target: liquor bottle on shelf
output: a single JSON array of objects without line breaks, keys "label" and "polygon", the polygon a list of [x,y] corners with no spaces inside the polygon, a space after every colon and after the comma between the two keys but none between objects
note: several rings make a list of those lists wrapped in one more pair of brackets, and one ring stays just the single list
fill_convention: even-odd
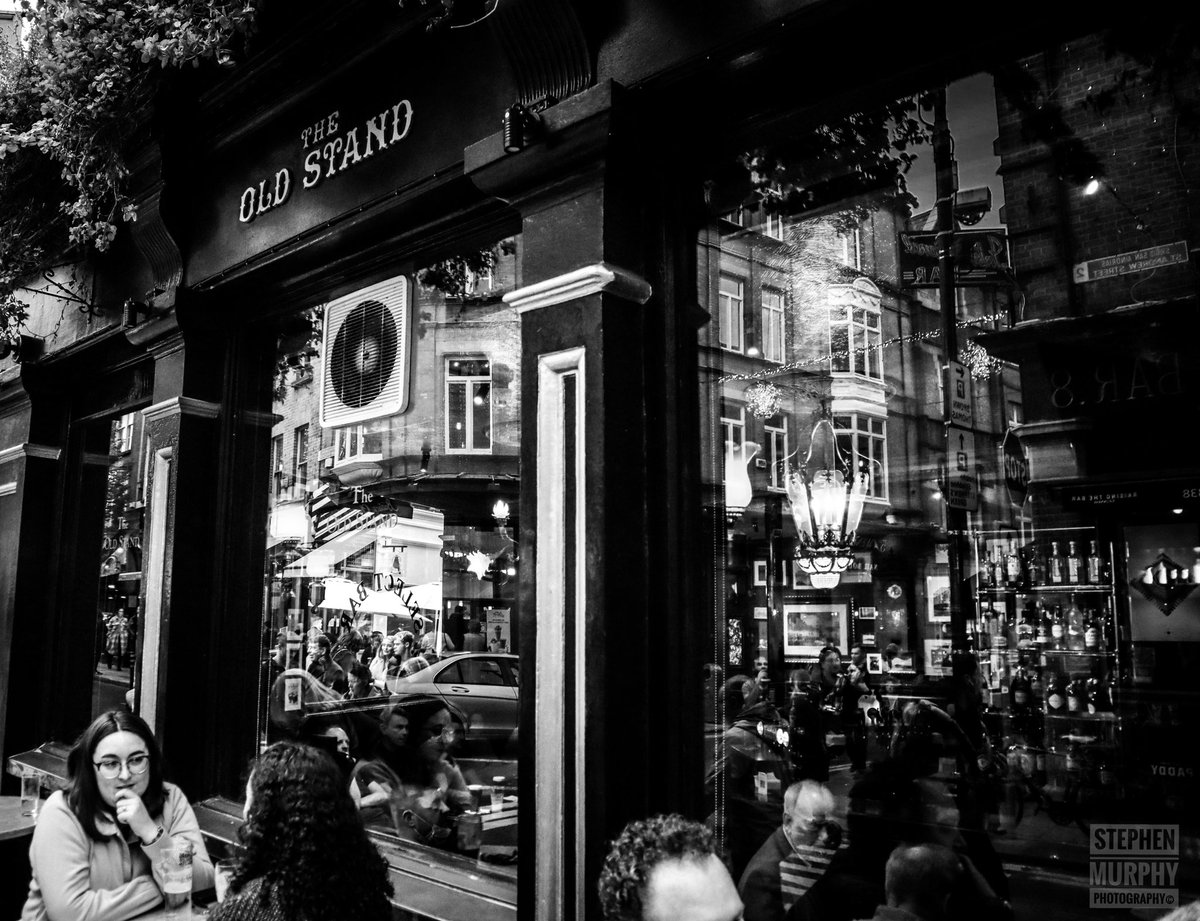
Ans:
[{"label": "liquor bottle on shelf", "polygon": [[1050,609],[1050,639],[1049,648],[1055,650],[1061,650],[1066,648],[1065,626],[1062,606],[1057,604]]},{"label": "liquor bottle on shelf", "polygon": [[1094,674],[1086,683],[1086,709],[1089,714],[1105,713],[1113,710],[1106,683]]},{"label": "liquor bottle on shelf", "polygon": [[1086,574],[1086,563],[1078,548],[1077,541],[1069,540],[1066,558],[1066,580],[1068,584],[1077,585],[1085,581]]},{"label": "liquor bottle on shelf", "polygon": [[1085,610],[1084,617],[1084,647],[1085,651],[1094,652],[1100,651],[1100,627],[1098,614],[1089,608]]},{"label": "liquor bottle on shelf", "polygon": [[1032,601],[1027,601],[1022,610],[1015,628],[1016,640],[1016,645],[1019,650],[1027,650],[1034,644],[1036,635],[1035,619],[1036,615]]},{"label": "liquor bottle on shelf", "polygon": [[1054,714],[1065,713],[1067,708],[1067,685],[1065,677],[1060,673],[1053,673],[1047,679],[1045,685],[1045,709],[1047,713]]},{"label": "liquor bottle on shelf", "polygon": [[1079,608],[1073,595],[1065,615],[1066,625],[1066,648],[1072,651],[1080,651],[1084,649],[1085,641],[1085,629],[1083,615]]},{"label": "liquor bottle on shelf", "polygon": [[1050,629],[1049,618],[1042,600],[1038,599],[1035,604],[1034,613],[1034,621],[1036,629],[1035,643],[1044,648],[1050,644]]},{"label": "liquor bottle on shelf", "polygon": [[979,553],[977,571],[978,569],[978,583],[981,589],[985,589],[993,587],[993,571],[989,555],[985,547],[980,549]]},{"label": "liquor bottle on shelf", "polygon": [[1086,579],[1089,584],[1098,585],[1107,584],[1109,580],[1107,561],[1099,554],[1097,540],[1091,540],[1089,554],[1086,561]]},{"label": "liquor bottle on shelf", "polygon": [[1013,713],[1025,714],[1032,704],[1031,684],[1024,667],[1018,667],[1012,678],[1009,688],[1010,708]]},{"label": "liquor bottle on shelf", "polygon": [[1046,581],[1045,567],[1042,555],[1036,545],[1032,544],[1027,549],[1025,556],[1025,567],[1027,574],[1028,584],[1032,586],[1044,585]]},{"label": "liquor bottle on shelf", "polygon": [[1021,559],[1015,542],[1009,540],[1004,558],[1005,574],[1005,584],[1011,588],[1018,588],[1022,586],[1022,568]]},{"label": "liquor bottle on shelf", "polygon": [[1052,541],[1050,544],[1050,549],[1047,556],[1046,565],[1048,583],[1052,585],[1059,585],[1063,584],[1065,579],[1064,572],[1063,560],[1060,554],[1058,541]]},{"label": "liquor bottle on shelf", "polygon": [[1007,620],[1004,608],[993,609],[993,619],[990,625],[990,640],[991,649],[1003,652],[1008,649],[1008,639]]},{"label": "liquor bottle on shelf", "polygon": [[1045,692],[1045,688],[1043,684],[1041,669],[1035,665],[1031,665],[1028,670],[1029,684],[1029,690],[1031,695],[1032,703],[1036,705],[1040,705]]},{"label": "liquor bottle on shelf", "polygon": [[1066,688],[1067,710],[1070,713],[1078,713],[1084,711],[1086,707],[1086,683],[1083,678],[1078,677],[1069,681]]}]

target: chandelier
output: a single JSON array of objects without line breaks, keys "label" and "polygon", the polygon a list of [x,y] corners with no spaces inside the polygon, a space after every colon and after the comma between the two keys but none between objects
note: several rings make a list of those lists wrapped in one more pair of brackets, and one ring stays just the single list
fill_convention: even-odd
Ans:
[{"label": "chandelier", "polygon": [[[834,588],[854,559],[852,548],[870,481],[869,473],[846,458],[839,449],[831,420],[826,417],[820,419],[813,428],[808,454],[797,470],[789,469],[785,477],[785,485],[798,535],[795,557],[797,565],[809,578],[814,588]],[[822,460],[815,465],[812,458],[821,431],[826,431]]]}]

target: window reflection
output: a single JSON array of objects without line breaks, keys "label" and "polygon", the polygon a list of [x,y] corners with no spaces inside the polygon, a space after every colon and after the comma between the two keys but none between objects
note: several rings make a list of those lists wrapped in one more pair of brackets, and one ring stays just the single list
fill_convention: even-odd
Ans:
[{"label": "window reflection", "polygon": [[[519,498],[519,320],[500,298],[516,284],[516,240],[492,248],[489,272],[457,278],[454,260],[372,286],[286,320],[280,329],[272,438],[272,471],[292,471],[271,494],[264,598],[261,743],[299,737],[337,752],[365,821],[380,832],[446,852],[478,854],[499,872],[511,873],[515,858],[518,699],[515,662],[520,646],[515,588],[520,559],[514,535]],[[371,306],[370,324],[353,325],[359,299]],[[502,519],[493,510],[508,505]]]}]

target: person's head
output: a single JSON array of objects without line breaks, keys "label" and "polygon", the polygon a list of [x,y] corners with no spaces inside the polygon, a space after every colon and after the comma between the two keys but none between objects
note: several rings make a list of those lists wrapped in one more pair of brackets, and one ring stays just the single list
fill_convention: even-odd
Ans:
[{"label": "person's head", "polygon": [[834,811],[834,801],[831,791],[823,784],[809,778],[792,784],[785,791],[783,805],[783,826],[789,837],[794,840],[810,837],[824,826]]},{"label": "person's head", "polygon": [[834,680],[840,670],[841,664],[841,658],[839,650],[833,646],[826,646],[821,649],[818,655],[818,671],[821,679],[827,682]]},{"label": "person's head", "polygon": [[95,820],[100,817],[112,820],[119,790],[129,789],[141,798],[151,816],[160,815],[164,799],[161,752],[148,725],[138,716],[126,710],[114,709],[99,715],[78,738],[69,754],[67,763],[69,779],[66,796],[68,803],[89,835],[98,840],[104,836],[96,829]]},{"label": "person's head", "polygon": [[334,746],[339,753],[343,755],[350,755],[350,740],[348,735],[344,729],[339,726],[333,725],[324,729],[320,734],[334,740]]},{"label": "person's head", "polygon": [[[389,917],[387,897],[391,893],[386,864],[365,833],[343,773],[329,754],[301,742],[283,741],[268,747],[252,765],[247,786],[246,819],[239,831],[242,853],[231,883],[231,891],[240,891],[247,881],[260,878],[279,896],[282,917]],[[329,887],[328,879],[339,879],[339,887]]]},{"label": "person's head", "polygon": [[403,656],[407,656],[415,646],[415,633],[408,631],[402,631],[398,636],[397,653]]},{"label": "person's head", "polygon": [[462,727],[446,706],[440,705],[422,721],[419,743],[435,752],[448,754],[458,747],[462,740]]},{"label": "person's head", "polygon": [[384,638],[381,631],[372,631],[370,635],[370,642],[372,650],[379,650],[383,644]]},{"label": "person's head", "polygon": [[942,921],[948,898],[962,871],[961,862],[951,849],[937,844],[901,844],[893,850],[886,863],[885,876],[885,893],[888,907],[905,909],[925,921]]},{"label": "person's head", "polygon": [[356,662],[351,665],[350,671],[351,693],[352,698],[363,698],[368,696],[373,684],[371,670],[360,662]]},{"label": "person's head", "polygon": [[728,870],[716,854],[713,835],[703,824],[675,815],[661,815],[629,823],[613,843],[603,865],[598,884],[603,917],[609,921],[663,921],[686,918],[690,921],[738,921],[744,908]]},{"label": "person's head", "polygon": [[465,607],[461,604],[457,604],[454,609],[453,613],[460,616],[465,614]]},{"label": "person's head", "polygon": [[453,829],[443,822],[448,811],[443,792],[436,786],[425,786],[406,782],[390,803],[394,825],[401,835],[411,840],[417,840],[436,846],[449,845]]},{"label": "person's head", "polygon": [[887,644],[884,650],[884,657],[889,666],[893,660],[900,654],[900,648],[894,641]]},{"label": "person's head", "polygon": [[850,649],[850,662],[864,672],[866,671],[867,663],[867,654],[865,648],[859,644],[855,644]]},{"label": "person's head", "polygon": [[308,643],[308,653],[311,661],[319,661],[328,657],[330,649],[330,643],[328,637],[324,635],[317,635]]},{"label": "person's head", "polygon": [[403,748],[408,744],[409,736],[409,717],[401,706],[394,704],[382,709],[380,715],[380,726],[381,734],[386,743],[394,748]]}]

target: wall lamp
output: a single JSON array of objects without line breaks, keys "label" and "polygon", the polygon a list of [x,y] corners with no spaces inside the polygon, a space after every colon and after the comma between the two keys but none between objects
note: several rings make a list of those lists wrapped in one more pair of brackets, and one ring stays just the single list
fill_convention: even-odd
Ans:
[{"label": "wall lamp", "polygon": [[502,132],[503,148],[506,153],[519,152],[534,141],[541,127],[541,117],[518,102],[509,106],[504,112],[502,122]]}]

